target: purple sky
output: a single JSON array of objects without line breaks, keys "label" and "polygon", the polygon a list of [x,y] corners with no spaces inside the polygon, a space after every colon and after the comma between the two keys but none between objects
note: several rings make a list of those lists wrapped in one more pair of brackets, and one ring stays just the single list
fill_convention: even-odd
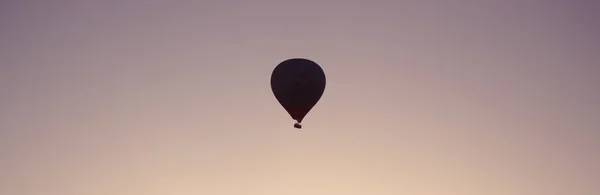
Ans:
[{"label": "purple sky", "polygon": [[[545,1],[537,0],[469,1],[425,0],[403,1],[329,1],[323,0],[273,1],[44,0],[0,0],[0,194],[15,195],[408,195],[600,195],[600,54],[600,3],[581,0]],[[302,132],[292,128],[293,121],[273,97],[269,84],[271,71],[279,62],[292,57],[308,58],[320,64],[326,73],[328,83],[324,96],[304,121]]]}]

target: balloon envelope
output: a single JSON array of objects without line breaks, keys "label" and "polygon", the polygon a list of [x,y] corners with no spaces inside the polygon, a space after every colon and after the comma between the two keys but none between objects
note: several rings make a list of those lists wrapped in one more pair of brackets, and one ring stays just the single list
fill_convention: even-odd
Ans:
[{"label": "balloon envelope", "polygon": [[297,123],[293,126],[297,128],[301,128],[300,124],[308,113],[316,104],[320,99],[325,89],[326,83],[326,78],[323,69],[316,63],[308,59],[296,58],[283,61],[275,67],[271,76],[271,88],[277,100]]}]

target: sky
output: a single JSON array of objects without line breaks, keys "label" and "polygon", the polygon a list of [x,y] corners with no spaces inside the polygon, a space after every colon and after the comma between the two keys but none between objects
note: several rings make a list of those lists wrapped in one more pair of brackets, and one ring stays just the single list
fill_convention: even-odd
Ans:
[{"label": "sky", "polygon": [[[463,0],[459,1],[433,0],[358,1],[354,0],[253,1],[63,0],[2,0],[0,6],[0,194],[26,195],[366,195],[600,195],[600,40],[600,3],[582,0],[501,0],[495,1]],[[293,121],[275,99],[269,86],[272,69],[283,60],[297,57],[310,59],[321,65],[327,77],[327,87],[322,98],[304,120],[302,130],[293,129]]]}]

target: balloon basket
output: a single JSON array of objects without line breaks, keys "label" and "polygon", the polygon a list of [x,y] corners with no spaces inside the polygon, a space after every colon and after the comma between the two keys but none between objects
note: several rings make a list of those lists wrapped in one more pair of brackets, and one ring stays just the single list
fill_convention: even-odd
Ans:
[{"label": "balloon basket", "polygon": [[295,128],[300,129],[302,128],[302,125],[299,123],[295,123],[294,126]]}]

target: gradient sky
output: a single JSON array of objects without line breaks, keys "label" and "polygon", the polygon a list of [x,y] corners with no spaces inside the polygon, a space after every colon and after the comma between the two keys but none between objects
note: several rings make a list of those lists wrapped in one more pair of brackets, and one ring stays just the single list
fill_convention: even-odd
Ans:
[{"label": "gradient sky", "polygon": [[[264,1],[52,0],[2,0],[0,6],[0,194],[9,195],[594,195],[600,194],[600,42],[600,4],[585,0],[411,1],[328,1],[324,0]],[[328,78],[327,88],[322,99],[305,119],[303,131],[294,130],[292,120],[274,98],[269,85],[271,72],[278,63],[293,56],[307,58],[321,64]]]}]

